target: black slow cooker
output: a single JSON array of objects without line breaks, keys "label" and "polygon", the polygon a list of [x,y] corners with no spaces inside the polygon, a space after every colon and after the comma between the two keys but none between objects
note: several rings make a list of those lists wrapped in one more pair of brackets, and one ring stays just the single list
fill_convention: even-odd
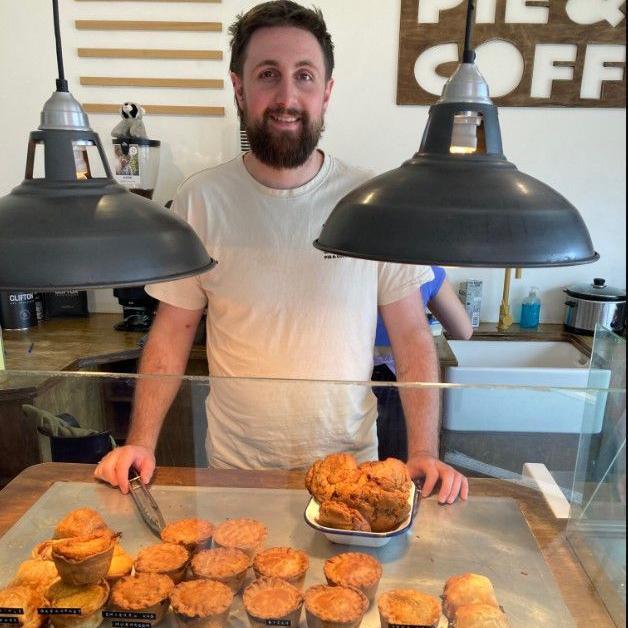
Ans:
[{"label": "black slow cooker", "polygon": [[612,330],[617,333],[622,333],[626,326],[626,291],[607,286],[605,279],[596,278],[592,284],[576,284],[564,289],[569,298],[566,302],[565,323],[566,330],[580,334],[593,335],[597,324]]}]

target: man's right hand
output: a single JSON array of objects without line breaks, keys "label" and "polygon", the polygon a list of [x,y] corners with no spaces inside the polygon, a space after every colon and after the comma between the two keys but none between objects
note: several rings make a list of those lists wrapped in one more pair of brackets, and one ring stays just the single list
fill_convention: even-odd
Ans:
[{"label": "man's right hand", "polygon": [[154,473],[156,462],[154,453],[151,449],[141,446],[126,445],[113,450],[102,459],[96,468],[94,474],[96,478],[118,487],[123,494],[127,494],[129,490],[129,482],[128,478],[130,466],[134,466],[139,471],[142,483],[148,484]]}]

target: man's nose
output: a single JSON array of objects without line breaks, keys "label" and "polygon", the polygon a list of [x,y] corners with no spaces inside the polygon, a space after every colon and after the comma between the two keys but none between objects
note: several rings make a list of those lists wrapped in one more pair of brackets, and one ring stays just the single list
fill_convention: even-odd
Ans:
[{"label": "man's nose", "polygon": [[296,107],[297,102],[297,90],[293,80],[284,79],[279,83],[275,96],[276,104],[287,109]]}]

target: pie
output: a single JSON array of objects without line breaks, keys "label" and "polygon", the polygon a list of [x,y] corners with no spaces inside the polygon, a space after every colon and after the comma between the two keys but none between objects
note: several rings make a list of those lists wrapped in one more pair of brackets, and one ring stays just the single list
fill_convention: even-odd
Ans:
[{"label": "pie", "polygon": [[69,513],[56,526],[54,534],[55,539],[92,535],[101,532],[110,532],[109,528],[98,512],[90,508],[80,508]]},{"label": "pie", "polygon": [[41,592],[34,588],[23,585],[12,585],[4,589],[0,589],[0,608],[7,609],[22,609],[24,614],[18,615],[0,614],[0,618],[17,618],[19,626],[23,628],[39,628],[45,624],[46,617],[38,615],[38,608],[48,605],[47,604]]},{"label": "pie", "polygon": [[387,628],[391,625],[430,626],[436,628],[440,622],[441,614],[441,603],[438,598],[410,589],[398,589],[387,592],[380,597],[378,604],[382,628]]},{"label": "pie", "polygon": [[229,547],[241,550],[253,558],[257,552],[261,550],[265,542],[268,532],[266,526],[257,520],[243,518],[228,520],[220,524],[215,530],[213,539],[215,547]]},{"label": "pie", "polygon": [[214,526],[211,522],[201,519],[193,518],[176,521],[166,526],[161,533],[161,540],[167,543],[181,544],[191,553],[207,548],[211,545],[212,536],[214,531]]},{"label": "pie", "polygon": [[486,604],[470,604],[458,608],[455,614],[455,618],[453,624],[456,628],[509,628],[510,624],[504,612],[499,608]]},{"label": "pie", "polygon": [[446,583],[443,596],[444,604],[444,613],[449,620],[453,622],[457,609],[463,606],[473,604],[484,604],[498,608],[499,606],[492,583],[487,577],[481,575],[470,573],[463,574],[451,577]]},{"label": "pie", "polygon": [[115,543],[112,560],[108,571],[106,577],[110,584],[120,578],[131,574],[133,566],[133,559],[122,547],[119,543]]},{"label": "pie", "polygon": [[346,482],[353,482],[359,477],[360,473],[356,459],[351,454],[343,453],[333,454],[321,460],[316,461],[308,471],[306,476],[305,483],[307,489],[319,503],[321,503],[332,498],[338,484]]},{"label": "pie", "polygon": [[208,580],[194,580],[187,582],[183,582],[176,586],[171,596],[171,603],[177,623],[183,628],[191,626],[198,628],[204,627],[211,628],[218,628],[227,622],[231,605],[235,596],[229,587],[219,582]]},{"label": "pie", "polygon": [[251,566],[251,558],[241,550],[230,548],[216,548],[209,550],[203,550],[194,556],[191,563],[192,574],[197,578],[202,578],[220,582],[228,586],[234,594],[238,593],[241,589],[248,571]]},{"label": "pie", "polygon": [[150,546],[140,551],[134,564],[135,574],[144,573],[150,573],[161,574],[169,576],[176,585],[183,580],[189,561],[189,553],[183,546],[175,544],[165,543],[155,545]]},{"label": "pie", "polygon": [[362,592],[352,587],[316,585],[307,590],[305,594],[305,605],[308,628],[323,628],[331,623],[344,628],[358,628],[369,606],[368,600]]},{"label": "pie", "polygon": [[341,585],[358,589],[370,600],[374,599],[383,571],[381,563],[376,559],[369,555],[361,553],[343,553],[326,561],[324,567],[324,573],[328,583],[333,586]]},{"label": "pie", "polygon": [[408,496],[411,488],[412,480],[407,465],[398,459],[393,458],[389,458],[384,461],[380,461],[363,463],[359,468],[367,477],[369,481],[373,482],[382,488],[391,491],[398,490],[403,492]]},{"label": "pie", "polygon": [[76,585],[95,584],[104,579],[108,573],[112,560],[117,535],[108,532],[94,535],[73,537],[64,539],[54,545],[52,549],[52,558],[62,580],[69,585]]},{"label": "pie", "polygon": [[277,547],[265,550],[257,554],[253,563],[253,568],[257,577],[273,577],[280,578],[302,590],[306,574],[309,567],[309,557],[304,551],[286,547]]},{"label": "pie", "polygon": [[31,554],[31,558],[35,559],[48,560],[52,560],[52,549],[54,545],[59,543],[61,540],[50,539],[41,542],[32,550]]},{"label": "pie", "polygon": [[335,500],[326,500],[320,506],[317,522],[322,526],[334,529],[345,530],[350,530],[366,532],[371,532],[371,525],[359,511],[346,505],[343,502]]},{"label": "pie", "polygon": [[111,591],[110,603],[114,610],[142,613],[153,613],[156,617],[151,623],[156,623],[162,620],[169,608],[169,598],[175,586],[173,582],[168,576],[154,573],[142,573],[123,577],[114,584]]},{"label": "pie", "polygon": [[303,596],[298,589],[284,580],[277,578],[267,578],[263,577],[256,580],[245,589],[243,595],[243,603],[251,624],[252,628],[262,628],[273,622],[288,622],[290,626],[298,627],[303,604]]},{"label": "pie", "polygon": [[109,586],[105,580],[98,583],[80,586],[70,585],[59,580],[51,586],[46,594],[51,608],[80,609],[80,615],[55,615],[53,621],[55,628],[95,628],[102,623],[102,610],[108,599],[110,590]]},{"label": "pie", "polygon": [[45,560],[29,559],[21,564],[12,583],[14,585],[22,585],[29,586],[44,593],[48,588],[59,576],[56,566],[51,560]]}]

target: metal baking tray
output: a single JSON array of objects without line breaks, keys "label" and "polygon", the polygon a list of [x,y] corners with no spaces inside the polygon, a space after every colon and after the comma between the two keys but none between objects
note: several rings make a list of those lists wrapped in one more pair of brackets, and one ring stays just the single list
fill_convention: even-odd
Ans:
[{"label": "metal baking tray", "polygon": [[[433,498],[423,500],[414,524],[410,531],[378,549],[363,548],[359,550],[377,557],[383,563],[384,573],[378,593],[400,587],[409,587],[440,597],[447,577],[468,571],[484,574],[492,580],[500,603],[507,613],[513,628],[560,628],[576,626],[561,598],[559,590],[515,501],[509,498],[472,497],[469,501],[444,508]],[[215,522],[234,517],[254,517],[269,527],[268,547],[281,545],[302,548],[311,556],[311,564],[305,587],[324,582],[323,562],[331,556],[356,549],[330,543],[322,534],[308,527],[303,520],[303,512],[310,498],[306,491],[244,488],[167,487],[157,486],[151,489],[167,522],[197,515]],[[129,553],[158,541],[142,520],[131,498],[105,486],[87,483],[59,482],[54,484],[0,540],[0,585],[7,585],[21,562],[27,559],[33,546],[50,537],[58,520],[75,508],[86,506],[97,509],[112,528],[123,533],[122,544]],[[230,619],[231,628],[246,628],[248,624],[238,595]],[[380,628],[377,607],[373,605],[362,624],[363,628]],[[174,626],[174,621],[168,618],[163,627]],[[304,614],[300,625],[306,626]],[[109,628],[110,620],[102,625]]]}]

